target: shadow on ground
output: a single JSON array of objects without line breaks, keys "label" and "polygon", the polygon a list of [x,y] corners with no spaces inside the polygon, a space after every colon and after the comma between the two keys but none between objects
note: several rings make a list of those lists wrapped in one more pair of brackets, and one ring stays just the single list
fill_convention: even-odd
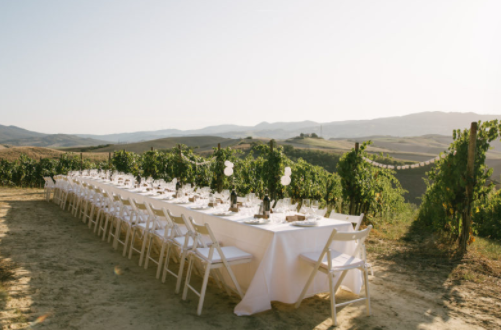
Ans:
[{"label": "shadow on ground", "polygon": [[[233,310],[238,301],[236,297],[228,297],[225,292],[213,284],[209,286],[202,316],[196,316],[197,297],[191,294],[185,302],[174,292],[175,282],[172,277],[164,284],[155,279],[156,268],[145,270],[138,266],[137,254],[130,260],[101,240],[84,224],[54,204],[44,201],[39,190],[0,189],[0,258],[14,267],[14,276],[6,281],[5,297],[0,303],[3,308],[0,324],[3,328],[27,325],[43,315],[48,315],[44,322],[37,324],[37,328],[54,329],[235,329],[322,329],[331,328],[329,295],[320,295],[304,300],[299,310],[288,304],[273,303],[273,309],[253,316],[239,317],[233,314]],[[337,329],[422,329],[436,320],[433,309],[442,307],[429,300],[423,290],[423,297],[416,296],[415,291],[419,291],[419,280],[416,287],[405,291],[394,280],[399,268],[398,262],[388,270],[376,269],[376,276],[371,282],[374,316],[366,317],[363,303],[338,308],[341,326]],[[436,266],[430,265],[427,258],[420,267],[439,270],[445,274],[438,277],[445,281],[454,264],[445,264],[437,259]],[[420,264],[413,251],[394,257],[407,263],[410,254],[414,263]],[[341,300],[352,297],[350,293],[340,292]],[[122,270],[121,275],[116,275],[114,270],[117,266]],[[436,282],[437,287],[443,288],[443,283]],[[196,276],[195,286],[201,282]],[[448,314],[442,316],[446,322]]]}]

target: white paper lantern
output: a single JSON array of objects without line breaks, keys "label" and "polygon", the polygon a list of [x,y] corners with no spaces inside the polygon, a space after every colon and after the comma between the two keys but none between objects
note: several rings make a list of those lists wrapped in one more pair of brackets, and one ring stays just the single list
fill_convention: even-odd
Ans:
[{"label": "white paper lantern", "polygon": [[224,174],[229,177],[230,176],[233,174],[233,168],[231,167],[226,167],[224,170]]},{"label": "white paper lantern", "polygon": [[281,184],[285,186],[289,185],[291,182],[291,178],[288,176],[282,176],[281,179]]},{"label": "white paper lantern", "polygon": [[422,163],[419,163],[420,168],[421,167],[425,165],[424,162],[420,162]]},{"label": "white paper lantern", "polygon": [[401,170],[401,166],[397,166],[397,170]]},{"label": "white paper lantern", "polygon": [[435,159],[431,159],[430,162],[430,163],[434,163],[435,161]]},{"label": "white paper lantern", "polygon": [[291,173],[291,168],[289,167],[285,167],[285,176],[290,176],[292,172]]},{"label": "white paper lantern", "polygon": [[428,165],[430,164],[430,161],[426,161],[425,164]]},{"label": "white paper lantern", "polygon": [[231,162],[227,160],[226,160],[224,164],[225,164],[226,168],[227,167],[233,168],[234,166],[235,165]]}]

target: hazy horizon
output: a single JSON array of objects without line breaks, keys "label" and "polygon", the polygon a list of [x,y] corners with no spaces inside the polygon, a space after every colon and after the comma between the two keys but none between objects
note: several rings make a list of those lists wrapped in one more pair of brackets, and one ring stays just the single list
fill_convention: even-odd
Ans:
[{"label": "hazy horizon", "polygon": [[166,129],[194,129],[225,124],[252,126],[262,122],[295,122],[307,120],[325,122],[382,118],[432,111],[496,114],[501,112],[501,19],[501,1],[426,1],[422,2],[384,1],[261,1],[245,2],[223,1],[159,2],[111,1],[76,2],[47,1],[0,2],[0,73],[0,94],[1,124],[51,134],[105,134]]}]

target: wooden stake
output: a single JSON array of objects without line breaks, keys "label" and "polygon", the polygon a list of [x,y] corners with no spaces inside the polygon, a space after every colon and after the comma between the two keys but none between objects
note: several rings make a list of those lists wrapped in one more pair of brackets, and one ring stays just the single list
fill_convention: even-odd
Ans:
[{"label": "wooden stake", "polygon": [[474,178],[474,168],[475,162],[476,144],[477,130],[478,126],[477,122],[472,122],[470,130],[470,137],[468,151],[467,170],[467,174],[466,197],[467,201],[466,209],[463,215],[462,232],[461,232],[459,249],[462,254],[466,253],[467,249],[468,242],[470,237],[471,219],[471,207],[473,200]]},{"label": "wooden stake", "polygon": [[151,147],[151,151],[153,151],[153,147]]},{"label": "wooden stake", "polygon": [[218,143],[218,151],[221,149],[221,145],[222,144]]},{"label": "wooden stake", "polygon": [[274,140],[272,140],[274,139],[270,140],[270,152],[273,152],[274,144]]},{"label": "wooden stake", "polygon": [[355,151],[358,151],[359,149],[359,144],[357,141],[355,144]]},{"label": "wooden stake", "polygon": [[83,155],[81,152],[80,157],[81,155],[81,159],[80,166],[81,164],[80,168],[82,169],[80,169],[82,172],[83,168]]}]

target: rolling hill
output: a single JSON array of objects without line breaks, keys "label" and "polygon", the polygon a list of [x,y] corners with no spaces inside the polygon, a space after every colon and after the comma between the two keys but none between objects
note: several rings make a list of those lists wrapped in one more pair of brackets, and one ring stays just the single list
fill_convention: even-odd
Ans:
[{"label": "rolling hill", "polygon": [[267,123],[263,122],[254,126],[222,125],[214,126],[193,130],[184,130],[173,129],[102,135],[77,134],[81,137],[92,138],[107,141],[136,142],[169,137],[192,136],[214,136],[237,139],[249,136],[279,139],[287,139],[297,136],[301,133],[315,133],[327,139],[332,138],[355,138],[376,135],[384,135],[408,137],[434,134],[451,136],[453,129],[469,128],[471,122],[480,120],[485,121],[495,119],[501,119],[501,115],[483,115],[472,113],[422,112],[403,116],[383,118],[369,120],[356,120],[321,123],[312,121]]},{"label": "rolling hill", "polygon": [[[41,158],[47,158],[54,159],[58,158],[66,152],[54,149],[49,148],[37,147],[13,147],[9,148],[0,149],[0,158],[9,161],[14,161],[18,159],[22,153],[33,159],[38,160]],[[90,159],[94,161],[102,161],[108,159],[108,153],[83,153],[83,157]]]},{"label": "rolling hill", "polygon": [[30,138],[42,137],[48,135],[46,134],[40,133],[27,130],[14,126],[8,126],[0,125],[0,143],[3,143],[8,140],[12,140]]},{"label": "rolling hill", "polygon": [[160,150],[165,149],[169,149],[175,147],[179,144],[184,144],[190,147],[193,147],[200,151],[216,147],[219,142],[222,147],[227,147],[232,140],[224,138],[212,136],[196,136],[194,137],[176,137],[166,138],[142,142],[123,144],[110,145],[106,147],[95,149],[94,152],[111,152],[119,150],[134,151],[132,152],[141,153],[152,148]]},{"label": "rolling hill", "polygon": [[102,145],[106,144],[109,142],[88,138],[84,138],[73,135],[59,134],[55,134],[51,135],[46,135],[38,137],[31,137],[19,139],[6,140],[1,143],[12,146],[25,146],[48,147],[54,148],[61,147],[89,146]]}]

